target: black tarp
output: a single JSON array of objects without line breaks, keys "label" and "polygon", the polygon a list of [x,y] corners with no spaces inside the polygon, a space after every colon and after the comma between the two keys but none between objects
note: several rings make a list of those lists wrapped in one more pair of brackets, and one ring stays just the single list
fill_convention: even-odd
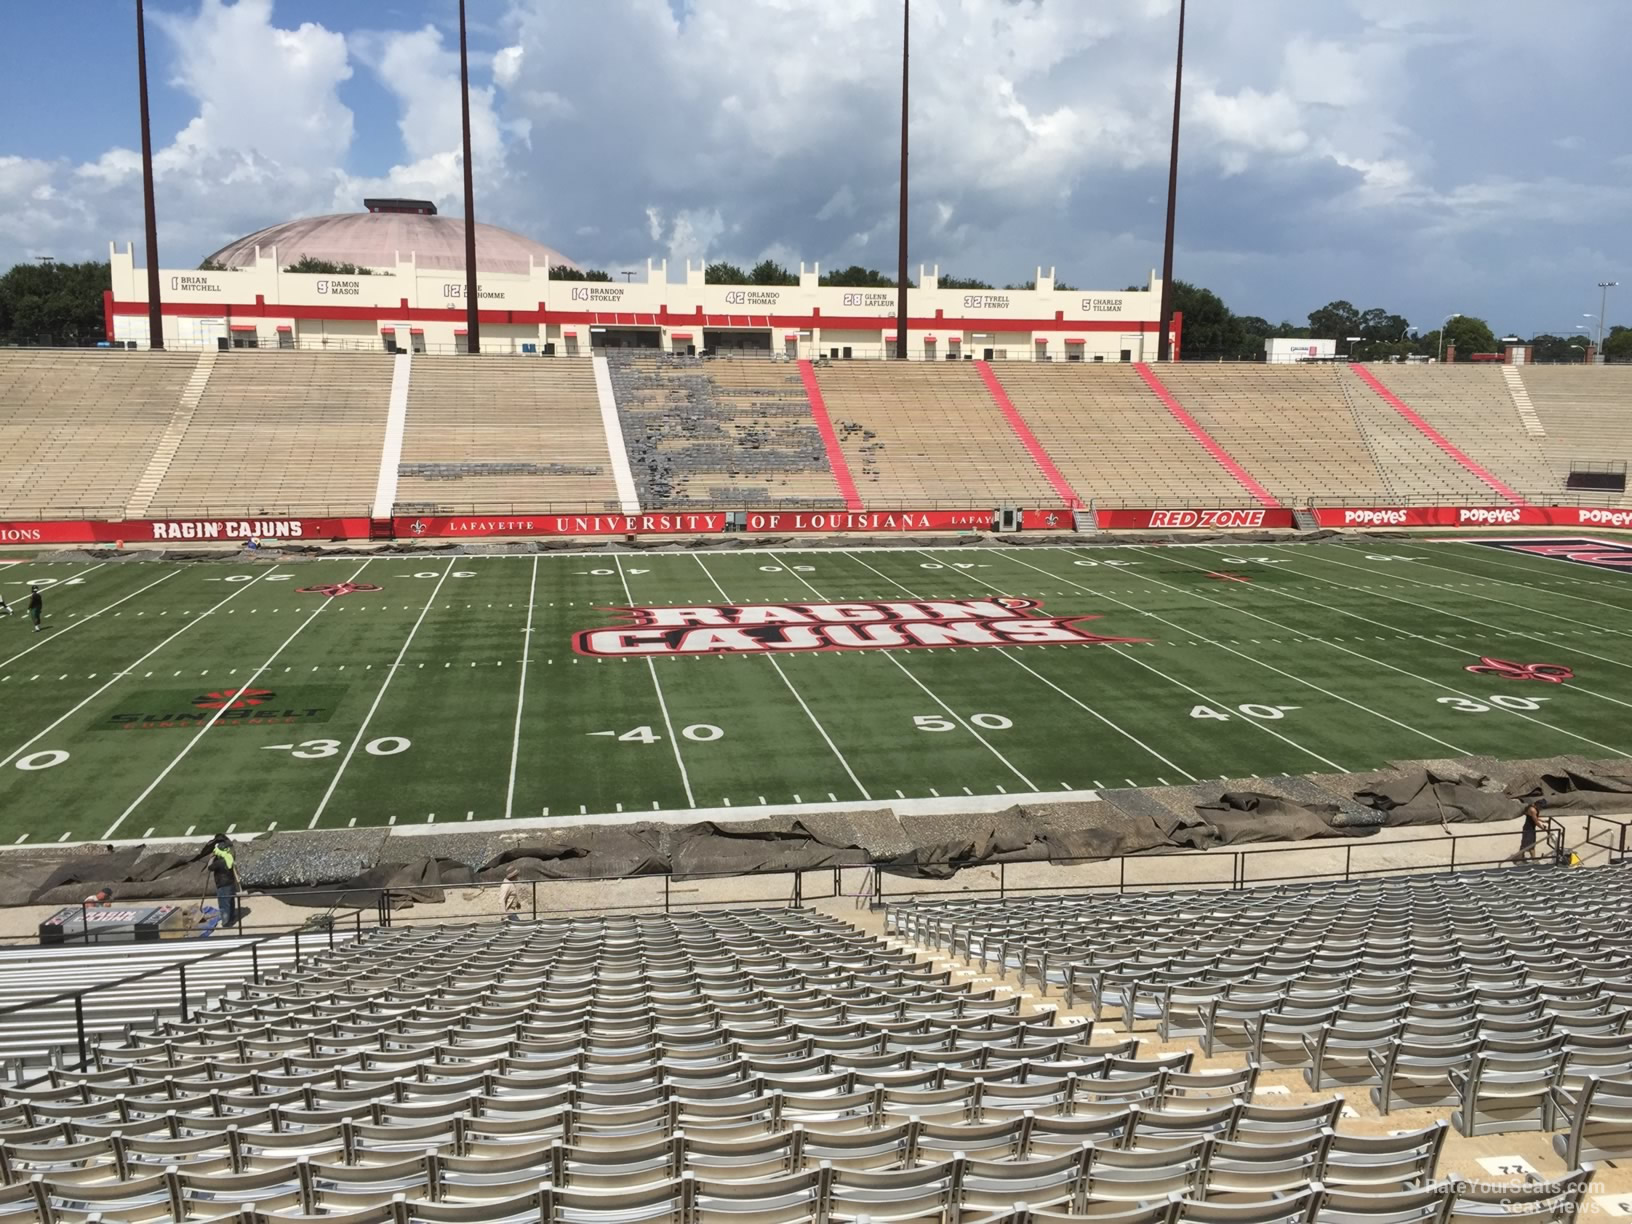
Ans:
[{"label": "black tarp", "polygon": [[1410,769],[1376,781],[1355,791],[1354,798],[1360,803],[1386,813],[1388,826],[1399,826],[1498,821],[1512,819],[1521,814],[1523,804],[1505,794],[1482,789],[1483,776],[1475,774],[1443,774],[1430,769]]}]

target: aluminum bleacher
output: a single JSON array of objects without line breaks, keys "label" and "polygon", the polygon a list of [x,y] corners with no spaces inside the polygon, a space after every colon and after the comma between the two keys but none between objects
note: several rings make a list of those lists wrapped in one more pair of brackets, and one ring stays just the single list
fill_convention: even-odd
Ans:
[{"label": "aluminum bleacher", "polygon": [[[1574,1051],[1618,1049],[1632,996],[1627,869],[1541,869],[1243,890],[917,902],[888,909],[885,936],[801,907],[381,930],[233,989],[184,1021],[172,1016],[0,1097],[0,1214],[48,1220],[242,1220],[692,1222],[1099,1220],[1244,1224],[1488,1220],[1505,1198],[1521,1220],[1571,1222],[1595,1171],[1576,1162],[1628,1157],[1627,1080],[1600,1061],[1585,1090],[1564,1078]],[[1342,1072],[1346,1093],[1377,1087],[1385,1109],[1415,1075],[1468,1131],[1556,1128],[1565,1176],[1472,1186],[1444,1169],[1450,1125],[1413,1112],[1389,1130],[1352,1126],[1343,1096],[1285,1103],[1262,1091],[1260,1061],[1202,1067],[1194,1050],[1139,1048],[1212,1023],[1218,1043],[1245,1049],[1273,1013],[1285,1038],[1393,1025]],[[1090,1011],[1077,1017],[991,981],[1018,975]]]},{"label": "aluminum bleacher", "polygon": [[610,362],[610,373],[630,461],[643,507],[735,507],[754,504],[840,508],[844,505],[797,369],[789,363],[754,357],[704,359],[614,349]]},{"label": "aluminum bleacher", "polygon": [[618,508],[618,499],[589,363],[485,356],[478,360],[419,356],[412,367],[396,491],[397,513],[499,513],[542,508],[596,511]]},{"label": "aluminum bleacher", "polygon": [[198,361],[196,353],[134,353],[92,350],[0,349],[0,517],[119,517],[175,410],[184,386]]},{"label": "aluminum bleacher", "polygon": [[[1568,477],[1572,463],[1611,463],[1625,465],[1632,461],[1632,366],[1608,366],[1559,365],[1520,367],[1518,372],[1547,434],[1541,445],[1549,459],[1554,480],[1561,483]],[[1620,506],[1632,506],[1632,494],[1610,494],[1597,494],[1592,500]]]},{"label": "aluminum bleacher", "polygon": [[235,351],[217,360],[184,432],[157,484],[147,511],[153,517],[230,514],[255,516],[296,512],[367,514],[375,490],[387,415],[392,369],[388,359],[374,355]]}]

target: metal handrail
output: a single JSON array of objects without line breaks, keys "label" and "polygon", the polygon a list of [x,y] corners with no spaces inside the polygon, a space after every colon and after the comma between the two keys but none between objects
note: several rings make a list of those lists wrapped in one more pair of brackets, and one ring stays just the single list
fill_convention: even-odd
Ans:
[{"label": "metal handrail", "polygon": [[[1067,885],[1070,890],[1088,892],[1114,890],[1120,893],[1152,887],[1149,883],[1128,880],[1128,861],[1230,859],[1230,880],[1193,880],[1182,885],[1199,889],[1226,887],[1232,890],[1294,881],[1353,880],[1385,875],[1485,869],[1511,861],[1512,853],[1470,859],[1458,851],[1458,842],[1514,838],[1513,829],[1431,834],[1387,846],[1440,847],[1450,844],[1447,863],[1408,868],[1355,866],[1355,852],[1371,845],[1370,839],[1348,839],[1342,846],[1344,861],[1341,870],[1314,869],[1270,876],[1254,874],[1247,865],[1253,860],[1278,855],[1329,853],[1339,849],[1326,838],[1291,846],[1180,851],[1098,856],[1075,856],[1016,861],[1011,865],[1064,867],[1116,862],[1118,877],[1115,883]],[[786,893],[788,904],[863,896],[880,905],[886,896],[924,896],[924,889],[885,890],[881,878],[899,868],[891,860],[873,859],[827,867],[794,867],[747,871],[701,871],[624,876],[572,876],[530,881],[530,918],[539,918],[538,885],[590,885],[627,884],[643,880],[662,883],[662,898],[638,902],[621,890],[599,890],[622,899],[610,904],[549,908],[548,916],[567,916],[643,910],[673,911],[746,903],[764,890],[744,890],[703,900],[677,899],[672,885],[679,883],[792,877]],[[438,924],[502,914],[502,909],[482,910],[451,919],[443,915],[395,915],[390,904],[396,896],[419,891],[446,890],[489,892],[502,887],[502,881],[465,882],[370,888],[342,887],[284,890],[263,894],[276,900],[342,894],[355,905],[374,909],[380,926]],[[995,869],[998,877],[994,886],[956,883],[957,895],[989,893],[1002,897],[1036,891],[1060,891],[1060,883],[1011,887],[1005,878],[1010,861],[976,862],[933,860],[914,864],[919,867],[958,870]],[[844,872],[866,872],[871,878],[866,894],[845,893],[841,883]],[[828,892],[806,893],[804,876],[826,876],[832,881]]]},{"label": "metal handrail", "polygon": [[[226,956],[241,955],[247,950],[251,959],[251,979],[258,985],[260,981],[259,947],[275,941],[292,938],[294,942],[295,966],[299,967],[301,954],[300,935],[313,926],[310,920],[299,926],[248,939],[241,938],[228,945],[211,949],[185,959],[139,971],[111,980],[46,996],[39,996],[0,1006],[0,1019],[24,1011],[33,1011],[69,1002],[73,1004],[79,1070],[83,1071],[90,1062],[84,1003],[85,997],[117,989],[174,972],[177,976],[177,993],[180,1016],[183,1023],[189,1019],[188,967]],[[334,907],[330,907],[327,926],[328,948],[332,950],[334,942]],[[357,937],[361,938],[361,909],[354,911]]]},{"label": "metal handrail", "polygon": [[[1627,858],[1628,850],[1629,830],[1632,830],[1632,820],[1618,818],[1603,814],[1594,813],[1589,814],[1585,841],[1589,845],[1608,851],[1615,856],[1614,861],[1622,861]],[[1598,840],[1594,833],[1594,821],[1611,828],[1604,830],[1610,834],[1610,842]]]}]

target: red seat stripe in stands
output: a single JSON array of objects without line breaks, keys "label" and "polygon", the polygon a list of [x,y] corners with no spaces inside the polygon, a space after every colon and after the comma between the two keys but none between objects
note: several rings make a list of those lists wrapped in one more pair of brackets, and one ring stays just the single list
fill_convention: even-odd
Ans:
[{"label": "red seat stripe in stands", "polygon": [[820,434],[835,481],[849,511],[862,511],[862,504],[827,410],[824,397],[818,384],[812,363],[808,360],[799,360],[798,367],[814,420]]},{"label": "red seat stripe in stands", "polygon": [[1277,507],[1281,504],[1227,452],[1178,402],[1159,378],[1145,362],[1135,363],[1135,369],[1146,384],[1197,442],[1249,492],[1265,507]]},{"label": "red seat stripe in stands", "polygon": [[1522,506],[1529,504],[1521,496],[1459,449],[1392,392],[1365,366],[1353,363],[1349,368],[1382,399],[1399,413],[1437,447],[1511,503]]},{"label": "red seat stripe in stands", "polygon": [[1082,505],[1081,500],[1022,418],[988,363],[984,360],[974,363],[990,395],[1041,472],[1068,507],[1076,508]]}]

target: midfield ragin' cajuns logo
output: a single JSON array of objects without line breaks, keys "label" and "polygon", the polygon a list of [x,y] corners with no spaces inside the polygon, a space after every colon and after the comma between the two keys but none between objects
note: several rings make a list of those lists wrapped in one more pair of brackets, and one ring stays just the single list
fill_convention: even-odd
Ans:
[{"label": "midfield ragin' cajuns logo", "polygon": [[580,654],[603,657],[912,649],[1049,644],[1141,643],[1148,639],[1099,635],[1080,628],[1080,622],[1098,619],[1097,615],[1043,616],[1039,600],[998,596],[988,600],[929,600],[609,608],[604,611],[629,618],[625,625],[584,630],[573,635],[572,646]]}]

